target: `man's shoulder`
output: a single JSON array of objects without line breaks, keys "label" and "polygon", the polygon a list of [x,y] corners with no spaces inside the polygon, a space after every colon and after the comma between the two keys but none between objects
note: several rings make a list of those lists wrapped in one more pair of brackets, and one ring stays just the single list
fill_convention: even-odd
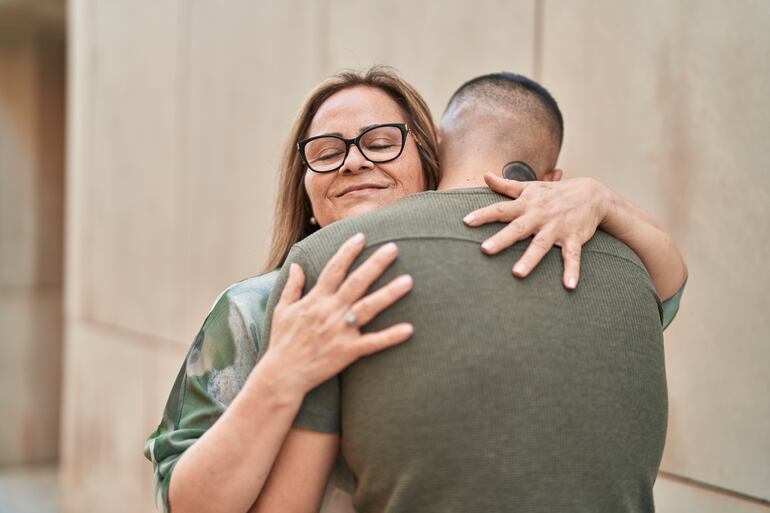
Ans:
[{"label": "man's shoulder", "polygon": [[338,221],[316,232],[297,244],[302,252],[313,254],[327,254],[332,248],[336,249],[343,242],[357,233],[364,233],[367,237],[367,242],[373,242],[396,239],[405,236],[422,236],[435,235],[463,228],[462,219],[471,210],[499,201],[504,198],[486,188],[474,188],[445,191],[428,191],[407,196],[389,205],[368,213]]},{"label": "man's shoulder", "polygon": [[624,260],[646,271],[644,266],[641,260],[633,250],[623,242],[615,237],[601,230],[597,230],[593,237],[584,245],[582,253],[599,253],[609,255],[619,259]]},{"label": "man's shoulder", "polygon": [[[394,232],[396,228],[402,224],[401,220],[407,218],[415,218],[414,212],[426,206],[421,204],[421,200],[427,193],[420,193],[400,200],[394,203],[370,212],[337,221],[313,233],[295,245],[295,252],[303,255],[314,260],[321,260],[327,258],[345,241],[357,233],[364,233],[367,238],[367,242],[386,233]],[[421,195],[421,198],[412,197]]]}]

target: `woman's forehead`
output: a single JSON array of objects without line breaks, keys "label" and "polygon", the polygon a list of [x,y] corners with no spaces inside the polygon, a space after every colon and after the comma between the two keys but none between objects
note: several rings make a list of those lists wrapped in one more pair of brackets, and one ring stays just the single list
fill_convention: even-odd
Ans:
[{"label": "woman's forehead", "polygon": [[381,89],[367,86],[355,86],[337,92],[324,101],[314,116],[305,137],[331,133],[337,133],[347,137],[354,137],[363,129],[374,124],[387,123],[406,122],[403,111],[395,101]]}]

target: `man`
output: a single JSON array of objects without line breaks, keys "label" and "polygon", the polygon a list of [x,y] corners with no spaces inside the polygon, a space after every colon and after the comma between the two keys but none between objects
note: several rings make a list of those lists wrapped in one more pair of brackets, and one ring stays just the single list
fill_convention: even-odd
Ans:
[{"label": "man", "polygon": [[[318,432],[318,437],[333,437],[342,430],[341,454],[357,478],[353,502],[358,510],[385,512],[589,511],[594,512],[653,511],[652,488],[662,452],[666,425],[666,390],[659,303],[649,277],[634,251],[601,231],[583,248],[580,287],[572,292],[559,284],[563,266],[559,254],[551,250],[526,281],[512,280],[509,265],[527,249],[521,243],[488,257],[477,246],[496,231],[494,226],[470,228],[459,221],[467,212],[494,204],[502,198],[484,186],[483,170],[502,169],[509,161],[526,161],[540,180],[559,179],[555,166],[562,140],[562,119],[555,102],[541,86],[520,76],[504,73],[482,76],[463,85],[451,99],[441,122],[443,176],[440,190],[406,198],[389,207],[334,224],[301,242],[285,264],[298,263],[306,270],[308,289],[317,278],[312,270],[321,268],[343,241],[358,231],[374,243],[364,251],[364,258],[384,241],[396,241],[400,257],[378,283],[408,272],[416,282],[412,292],[365,327],[373,332],[398,322],[411,322],[415,334],[409,342],[357,361],[336,378],[308,393],[294,427]],[[287,275],[283,272],[271,297],[271,308],[276,304]]]}]

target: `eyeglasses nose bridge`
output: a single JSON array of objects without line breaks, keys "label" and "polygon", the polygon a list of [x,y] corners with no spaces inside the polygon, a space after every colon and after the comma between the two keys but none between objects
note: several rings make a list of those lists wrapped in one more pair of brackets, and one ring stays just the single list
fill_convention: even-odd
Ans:
[{"label": "eyeglasses nose bridge", "polygon": [[346,163],[348,162],[348,158],[350,157],[351,147],[354,147],[364,161],[373,164],[361,149],[358,144],[358,142],[363,134],[362,134],[357,137],[353,139],[348,139],[344,141],[346,145],[346,151],[345,156],[342,162],[338,171],[340,171],[344,168]]}]

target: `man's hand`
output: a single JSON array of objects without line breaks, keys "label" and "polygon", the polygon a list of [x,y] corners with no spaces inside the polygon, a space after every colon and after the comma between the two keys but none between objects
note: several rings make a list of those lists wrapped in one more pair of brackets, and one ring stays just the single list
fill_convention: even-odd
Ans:
[{"label": "man's hand", "polygon": [[582,246],[593,236],[597,228],[607,217],[612,204],[612,193],[603,185],[592,178],[577,178],[555,182],[521,182],[502,178],[488,172],[484,177],[488,186],[494,191],[515,199],[494,204],[472,212],[463,219],[466,224],[475,227],[494,222],[508,222],[509,224],[482,244],[482,251],[489,255],[495,254],[521,240],[534,236],[526,251],[513,267],[513,275],[523,279],[537,266],[547,252],[554,246],[561,246],[564,263],[563,284],[568,289],[576,288],[579,278]]}]

